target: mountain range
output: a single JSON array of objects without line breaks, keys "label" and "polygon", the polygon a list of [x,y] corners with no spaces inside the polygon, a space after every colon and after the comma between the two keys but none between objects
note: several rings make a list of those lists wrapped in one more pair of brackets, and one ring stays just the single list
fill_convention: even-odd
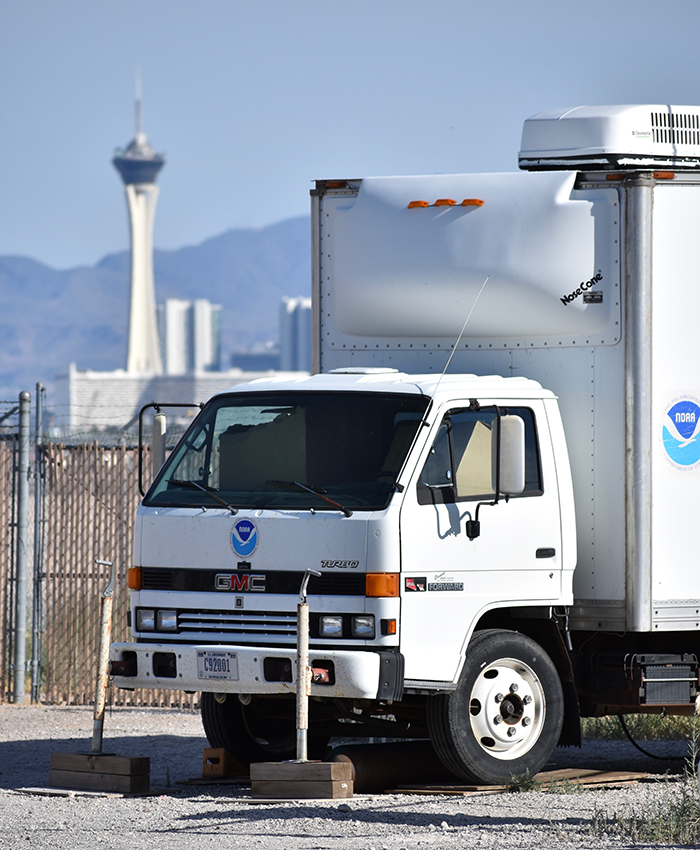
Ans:
[{"label": "mountain range", "polygon": [[[126,251],[106,256],[95,265],[58,271],[28,257],[0,256],[0,399],[13,400],[24,388],[33,393],[38,380],[50,389],[55,374],[66,370],[72,361],[81,369],[104,371],[126,367],[130,277],[130,253]],[[227,368],[231,352],[278,340],[280,305],[283,297],[310,294],[310,229],[308,217],[302,216],[257,229],[231,229],[196,246],[154,251],[155,300],[204,298],[222,306],[222,367]]]}]

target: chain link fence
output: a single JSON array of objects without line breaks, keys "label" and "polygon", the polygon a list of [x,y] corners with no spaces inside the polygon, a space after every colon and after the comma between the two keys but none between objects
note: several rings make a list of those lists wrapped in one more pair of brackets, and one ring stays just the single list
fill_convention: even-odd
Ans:
[{"label": "chain link fence", "polygon": [[[72,444],[37,440],[28,476],[38,485],[31,494],[32,534],[21,546],[32,546],[34,560],[27,588],[28,623],[25,631],[17,629],[17,484],[19,476],[17,426],[0,429],[0,619],[3,628],[0,634],[0,700],[12,700],[17,693],[17,675],[25,675],[21,692],[31,692],[32,700],[55,704],[86,705],[94,702],[98,651],[101,595],[109,580],[109,569],[96,564],[97,559],[113,562],[116,574],[112,640],[129,640],[127,616],[129,601],[126,574],[132,562],[133,520],[139,501],[139,449],[133,445],[105,445],[96,441]],[[192,708],[198,705],[200,695],[160,689],[121,690],[109,686],[108,704]],[[15,670],[17,639],[26,633],[26,670]],[[150,446],[142,447],[143,479],[150,482],[152,475]]]},{"label": "chain link fence", "polygon": [[0,700],[10,692],[13,662],[13,645],[15,602],[14,594],[15,588],[13,565],[14,565],[15,530],[15,496],[14,492],[17,442],[16,436],[3,433],[0,437],[0,622],[2,626],[0,633]]}]

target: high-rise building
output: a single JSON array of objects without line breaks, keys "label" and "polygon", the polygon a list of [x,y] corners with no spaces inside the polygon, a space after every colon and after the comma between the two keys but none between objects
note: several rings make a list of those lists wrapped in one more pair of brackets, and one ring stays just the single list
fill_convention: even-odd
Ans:
[{"label": "high-rise building", "polygon": [[307,297],[298,297],[294,298],[285,296],[281,305],[280,320],[280,369],[284,371],[310,371],[311,367],[311,299]]},{"label": "high-rise building", "polygon": [[196,299],[192,306],[193,322],[192,354],[193,368],[195,372],[210,371],[218,371],[221,367],[221,305],[215,305],[204,299]]},{"label": "high-rise building", "polygon": [[112,161],[124,182],[130,221],[131,245],[131,290],[128,347],[126,371],[130,373],[162,374],[163,370],[157,330],[153,272],[153,228],[155,209],[159,191],[154,182],[165,161],[163,156],[154,152],[141,128],[141,101],[137,93],[136,104],[136,136],[124,150],[118,149]]},{"label": "high-rise building", "polygon": [[164,303],[158,305],[158,325],[164,374],[169,375],[179,375],[209,371],[219,371],[221,367],[220,322],[221,305],[212,305],[208,300],[200,299],[193,301],[177,299],[167,299]]}]

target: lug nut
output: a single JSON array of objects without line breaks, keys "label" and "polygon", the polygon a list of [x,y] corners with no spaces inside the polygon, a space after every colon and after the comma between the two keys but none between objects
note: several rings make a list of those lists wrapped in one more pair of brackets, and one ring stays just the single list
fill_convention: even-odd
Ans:
[{"label": "lug nut", "polygon": [[523,702],[525,705],[529,705],[532,701],[532,697],[529,695],[527,695],[523,697]]},{"label": "lug nut", "polygon": [[495,696],[495,701],[498,703],[502,702],[503,698],[504,700],[504,695],[501,693],[500,693]]},{"label": "lug nut", "polygon": [[522,725],[524,726],[528,726],[531,722],[531,718],[527,717],[523,717],[522,721]]},{"label": "lug nut", "polygon": [[516,693],[518,690],[518,685],[514,683],[512,684],[511,684],[509,689],[510,693]]},{"label": "lug nut", "polygon": [[515,728],[511,726],[508,730],[506,734],[510,737],[514,736],[516,732]]},{"label": "lug nut", "polygon": [[494,722],[496,725],[500,724],[503,720],[503,718],[499,715],[498,715],[494,717]]}]

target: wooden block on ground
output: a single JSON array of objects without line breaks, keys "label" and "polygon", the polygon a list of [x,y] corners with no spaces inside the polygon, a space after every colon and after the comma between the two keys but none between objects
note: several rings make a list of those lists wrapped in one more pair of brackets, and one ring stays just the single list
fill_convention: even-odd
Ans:
[{"label": "wooden block on ground", "polygon": [[346,782],[321,781],[317,782],[305,782],[293,781],[285,782],[257,781],[251,783],[252,798],[265,799],[281,799],[285,800],[308,799],[345,799],[353,797],[352,781]]},{"label": "wooden block on ground", "polygon": [[150,775],[141,775],[133,776],[72,771],[49,770],[49,787],[78,790],[103,791],[121,793],[140,794],[147,793],[150,789]]},{"label": "wooden block on ground", "polygon": [[80,790],[107,791],[122,793],[147,793],[150,789],[150,758],[136,757],[137,758],[111,755],[60,753],[51,753],[51,768],[49,774],[49,785],[53,787]]},{"label": "wooden block on ground", "polygon": [[353,796],[352,764],[340,762],[307,762],[303,763],[285,762],[251,764],[250,769],[252,796],[256,798],[295,799],[309,799],[313,798],[332,799],[348,798]]},{"label": "wooden block on ground", "polygon": [[203,763],[202,774],[203,778],[219,778],[248,775],[247,769],[242,765],[224,748],[206,748],[203,752]]},{"label": "wooden block on ground", "polygon": [[104,754],[78,753],[51,753],[51,770],[60,770],[114,774],[119,775],[139,775],[150,774],[150,758],[144,757],[130,757]]}]

